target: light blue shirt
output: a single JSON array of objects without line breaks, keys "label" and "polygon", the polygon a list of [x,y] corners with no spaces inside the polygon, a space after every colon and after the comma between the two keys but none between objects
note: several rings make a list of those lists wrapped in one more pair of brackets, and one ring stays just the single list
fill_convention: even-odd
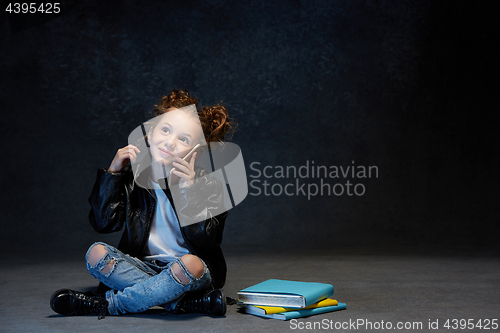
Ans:
[{"label": "light blue shirt", "polygon": [[149,255],[143,258],[143,260],[160,260],[164,262],[169,262],[189,253],[185,242],[181,232],[179,223],[172,206],[166,195],[157,183],[152,182],[157,201],[156,208],[151,227],[148,242]]}]

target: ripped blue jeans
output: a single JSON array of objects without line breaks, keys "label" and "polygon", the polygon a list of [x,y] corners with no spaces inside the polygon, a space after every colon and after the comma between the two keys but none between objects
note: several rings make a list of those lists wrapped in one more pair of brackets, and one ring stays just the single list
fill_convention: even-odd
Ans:
[{"label": "ripped blue jeans", "polygon": [[[204,267],[204,272],[200,278],[195,278],[188,270],[179,258],[163,266],[154,263],[144,262],[137,258],[132,257],[105,243],[97,242],[90,247],[85,257],[88,271],[101,282],[112,289],[105,293],[108,304],[108,312],[113,315],[142,312],[154,306],[162,306],[168,311],[173,311],[178,302],[186,292],[198,290],[208,289],[211,283],[210,273],[205,263],[200,259]],[[88,257],[91,250],[96,244],[102,244],[106,249],[107,253],[93,266],[88,263]],[[177,263],[190,282],[186,284],[181,283],[171,270],[173,263]],[[100,271],[112,261],[113,265],[108,275]]]}]

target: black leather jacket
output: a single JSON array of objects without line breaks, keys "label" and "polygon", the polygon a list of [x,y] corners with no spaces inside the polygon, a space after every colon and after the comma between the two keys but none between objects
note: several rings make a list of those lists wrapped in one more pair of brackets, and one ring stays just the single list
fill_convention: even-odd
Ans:
[{"label": "black leather jacket", "polygon": [[[132,256],[140,258],[147,255],[147,246],[151,225],[155,211],[156,200],[151,191],[140,185],[148,183],[150,167],[143,171],[135,181],[131,168],[128,166],[120,172],[110,172],[102,168],[98,170],[97,179],[89,199],[91,210],[89,216],[90,222],[95,230],[100,233],[110,233],[124,229],[122,237],[118,246],[119,250]],[[220,248],[227,212],[216,214],[223,206],[223,194],[222,183],[202,169],[197,169],[195,183],[190,186],[177,190],[164,189],[180,222],[182,235],[191,254],[199,256],[207,265],[212,275],[212,288],[221,288],[225,283],[227,269],[224,257]],[[175,207],[172,195],[179,196],[178,202],[186,203],[181,207]],[[200,200],[200,191],[207,194],[204,201]],[[192,219],[203,222],[190,223]]]}]

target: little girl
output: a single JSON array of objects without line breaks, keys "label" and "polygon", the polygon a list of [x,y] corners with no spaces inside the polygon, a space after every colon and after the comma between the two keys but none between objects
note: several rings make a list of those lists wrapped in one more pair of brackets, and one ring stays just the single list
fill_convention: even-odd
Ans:
[{"label": "little girl", "polygon": [[[203,149],[198,149],[190,158],[182,159],[197,143],[206,148],[206,143],[221,141],[232,128],[226,109],[222,106],[204,107],[197,111],[197,100],[183,90],[172,90],[170,94],[162,98],[154,110],[154,119],[143,140],[144,144],[129,145],[118,150],[108,169],[100,168],[89,201],[92,207],[89,217],[91,224],[98,233],[107,233],[124,230],[118,248],[99,242],[92,245],[85,256],[88,271],[101,282],[100,288],[108,289],[104,294],[90,292],[84,293],[67,289],[58,290],[51,296],[50,307],[59,314],[68,315],[99,314],[101,319],[107,314],[113,315],[142,312],[153,306],[161,305],[171,313],[199,312],[222,317],[226,311],[225,298],[222,291],[226,276],[226,264],[220,245],[227,212],[223,208],[223,186],[219,180],[193,164]],[[150,165],[137,166],[138,155],[149,150]],[[183,204],[175,206],[174,202]]]}]

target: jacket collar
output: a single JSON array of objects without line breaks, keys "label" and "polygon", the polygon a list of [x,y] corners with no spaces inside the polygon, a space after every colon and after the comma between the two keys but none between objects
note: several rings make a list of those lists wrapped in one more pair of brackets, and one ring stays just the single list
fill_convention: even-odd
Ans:
[{"label": "jacket collar", "polygon": [[[137,185],[151,192],[152,188],[151,182],[153,178],[152,167],[151,165],[144,166],[139,164],[133,168],[134,181]],[[169,190],[167,178],[163,178],[158,180],[158,184],[159,184],[161,188]]]}]

